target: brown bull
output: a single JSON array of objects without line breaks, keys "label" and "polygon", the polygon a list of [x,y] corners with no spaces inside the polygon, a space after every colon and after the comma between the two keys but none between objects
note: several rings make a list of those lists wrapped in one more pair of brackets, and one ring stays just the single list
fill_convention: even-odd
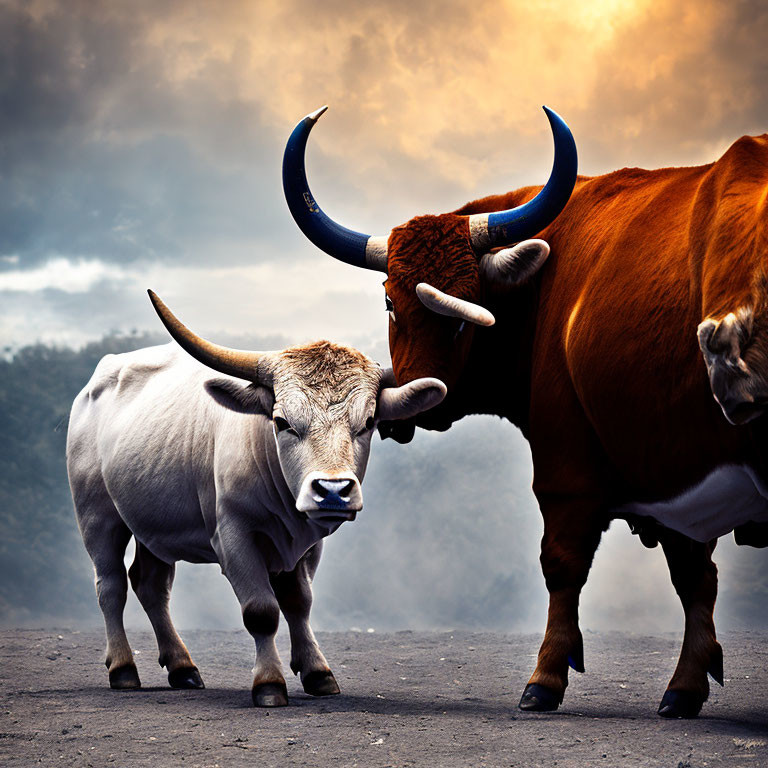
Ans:
[{"label": "brown bull", "polygon": [[[303,172],[302,125],[304,143],[318,113],[298,125],[286,152],[284,175],[288,203],[302,230],[319,246],[341,260],[385,271],[392,361],[398,383],[432,375],[446,382],[449,394],[442,405],[416,419],[417,426],[442,430],[469,413],[494,413],[517,424],[530,443],[534,467],[534,490],[545,522],[541,562],[550,596],[547,628],[536,666],[520,702],[522,710],[551,710],[562,702],[570,667],[583,672],[582,638],[578,621],[578,601],[602,533],[613,519],[626,518],[648,546],[661,542],[685,615],[685,634],[679,662],[658,711],[668,717],[696,717],[709,693],[708,672],[722,685],[722,652],[712,623],[718,573],[711,557],[718,537],[735,529],[738,542],[765,545],[768,519],[768,421],[758,418],[768,401],[768,281],[764,269],[768,246],[768,136],[739,139],[715,164],[655,170],[625,169],[598,177],[575,177],[575,146],[549,112],[556,143],[555,164],[548,185],[481,199],[446,215],[417,217],[382,238],[362,238],[327,219],[307,220],[295,191],[302,188],[316,211]],[[409,440],[413,424],[388,430],[395,439]]]}]

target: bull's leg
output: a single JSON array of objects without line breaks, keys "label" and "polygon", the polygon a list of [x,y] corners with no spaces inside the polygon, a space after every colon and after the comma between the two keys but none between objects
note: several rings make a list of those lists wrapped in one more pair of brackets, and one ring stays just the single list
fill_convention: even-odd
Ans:
[{"label": "bull's leg", "polygon": [[284,706],[288,704],[287,689],[275,641],[279,622],[280,608],[271,584],[264,553],[273,545],[267,539],[262,540],[245,526],[235,510],[230,516],[224,509],[218,512],[219,521],[212,542],[223,571],[233,588],[241,607],[245,627],[255,640],[256,656],[253,672],[252,699],[255,706],[262,707]]},{"label": "bull's leg", "polygon": [[544,522],[544,536],[542,541],[541,562],[550,598],[546,631],[539,653],[537,665],[524,691],[519,705],[521,709],[529,711],[548,711],[557,709],[563,698],[568,682],[568,666],[579,672],[584,672],[583,645],[578,616],[579,599],[603,530],[602,520],[594,502],[574,500],[570,501],[540,499]]},{"label": "bull's leg", "polygon": [[681,653],[677,667],[665,693],[659,708],[659,714],[664,717],[696,717],[709,694],[708,672],[719,685],[723,685],[723,660],[722,649],[716,638],[713,614],[717,591],[717,569],[711,558],[717,540],[705,544],[694,541],[678,533],[665,530],[659,537],[668,563],[673,584],[680,599],[685,613],[685,631]]},{"label": "bull's leg", "polygon": [[123,614],[127,596],[127,576],[123,559],[131,534],[103,488],[103,492],[83,494],[83,498],[75,498],[76,513],[86,549],[94,565],[98,601],[105,620],[107,644],[105,661],[109,674],[110,687],[117,689],[134,689],[140,687],[140,681],[130,646],[124,629]]},{"label": "bull's leg", "polygon": [[309,622],[309,618],[312,602],[312,592],[311,583],[321,556],[322,544],[318,543],[305,554],[293,571],[282,573],[272,577],[271,581],[279,604],[288,624],[291,638],[291,668],[294,673],[299,675],[306,693],[316,696],[338,694],[340,690],[333,674],[317,643]]},{"label": "bull's leg", "polygon": [[175,565],[170,565],[157,558],[145,547],[137,541],[134,561],[128,572],[132,586],[152,625],[157,639],[160,665],[168,670],[168,681],[173,688],[204,688],[203,681],[184,644],[174,627],[170,616],[169,607],[170,595],[175,573]]},{"label": "bull's leg", "polygon": [[252,698],[254,706],[263,707],[285,706],[288,702],[287,687],[282,672],[282,667],[275,642],[279,621],[279,605],[269,585],[269,580],[265,569],[265,580],[262,584],[262,588],[252,590],[249,597],[241,600],[244,624],[254,639],[256,647],[256,656],[253,672]]}]

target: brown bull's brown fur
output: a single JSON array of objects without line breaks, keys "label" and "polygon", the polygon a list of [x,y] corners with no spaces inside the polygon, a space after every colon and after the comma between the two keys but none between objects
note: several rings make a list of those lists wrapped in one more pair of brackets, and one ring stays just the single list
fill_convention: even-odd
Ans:
[{"label": "brown bull's brown fur", "polygon": [[[392,232],[386,288],[394,304],[396,320],[389,325],[394,371],[400,383],[424,376],[439,376],[450,391],[443,404],[419,418],[420,426],[443,429],[468,413],[496,413],[518,424],[530,442],[534,466],[534,488],[545,522],[541,561],[551,598],[547,630],[531,683],[546,687],[558,701],[566,688],[569,655],[574,667],[580,667],[581,637],[578,625],[578,600],[601,535],[617,506],[627,501],[665,499],[683,492],[722,464],[747,464],[767,480],[766,452],[768,426],[764,418],[738,427],[728,423],[715,400],[697,341],[697,326],[708,316],[718,320],[742,307],[754,310],[754,324],[740,331],[741,354],[758,386],[768,385],[768,136],[739,139],[719,161],[705,166],[656,170],[626,169],[594,178],[580,177],[569,203],[554,223],[537,235],[551,244],[551,257],[531,282],[502,296],[485,288],[469,243],[466,215],[514,208],[533,197],[540,189],[531,187],[473,202],[450,215],[417,218]],[[700,544],[660,527],[644,531],[644,541],[661,540],[687,620],[681,659],[668,688],[689,699],[673,713],[695,714],[708,694],[707,670],[721,678],[721,653],[712,619],[717,586],[716,569],[710,558],[715,542]],[[413,287],[422,279],[448,293],[484,304],[497,316],[494,328],[466,328],[457,338],[458,321],[432,313],[420,304]]]},{"label": "brown bull's brown fur", "polygon": [[[477,259],[470,245],[466,216],[445,215],[417,217],[405,225],[392,230],[389,241],[387,290],[396,308],[408,306],[416,296],[415,289],[418,282],[426,282],[459,298],[477,302],[482,296]],[[460,322],[423,310],[414,313],[406,312],[409,323],[408,332],[400,334],[400,344],[391,351],[398,356],[397,362],[393,361],[393,367],[402,373],[414,360],[421,357],[421,348],[430,349],[429,360],[433,377],[442,378],[447,375],[446,383],[455,377],[454,372],[469,349],[466,344],[455,344],[454,337]],[[430,259],[419,259],[419,254],[429,253]],[[413,380],[406,373],[407,381]],[[396,325],[401,326],[399,318]]]}]

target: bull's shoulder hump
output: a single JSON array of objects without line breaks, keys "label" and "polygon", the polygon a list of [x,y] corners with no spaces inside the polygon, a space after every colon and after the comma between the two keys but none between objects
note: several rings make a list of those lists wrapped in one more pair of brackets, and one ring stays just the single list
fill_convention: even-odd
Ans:
[{"label": "bull's shoulder hump", "polygon": [[183,353],[174,343],[150,347],[119,354],[109,354],[102,358],[82,394],[87,396],[94,401],[108,391],[115,391],[145,384],[147,380],[184,362]]},{"label": "bull's shoulder hump", "polygon": [[763,134],[758,136],[753,136],[745,135],[736,140],[726,151],[719,160],[733,159],[737,162],[742,162],[746,164],[757,162],[764,164],[768,163],[768,134]]}]

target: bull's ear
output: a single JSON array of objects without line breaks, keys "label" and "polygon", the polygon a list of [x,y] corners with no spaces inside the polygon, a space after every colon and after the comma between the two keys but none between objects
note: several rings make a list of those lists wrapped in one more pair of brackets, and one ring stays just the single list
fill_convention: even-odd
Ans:
[{"label": "bull's ear", "polygon": [[435,378],[420,378],[399,387],[387,387],[381,390],[378,401],[378,417],[380,421],[392,421],[411,418],[435,406],[443,400],[447,392],[447,388],[443,382]]},{"label": "bull's ear", "polygon": [[494,253],[488,253],[482,256],[479,263],[480,273],[488,286],[498,291],[509,289],[527,282],[541,267],[548,257],[550,250],[549,246],[545,241],[538,239],[531,239]]},{"label": "bull's ear", "polygon": [[271,417],[274,404],[274,395],[271,389],[265,386],[253,383],[245,385],[232,379],[214,378],[205,382],[205,389],[219,404],[231,410],[242,413],[265,415]]}]

